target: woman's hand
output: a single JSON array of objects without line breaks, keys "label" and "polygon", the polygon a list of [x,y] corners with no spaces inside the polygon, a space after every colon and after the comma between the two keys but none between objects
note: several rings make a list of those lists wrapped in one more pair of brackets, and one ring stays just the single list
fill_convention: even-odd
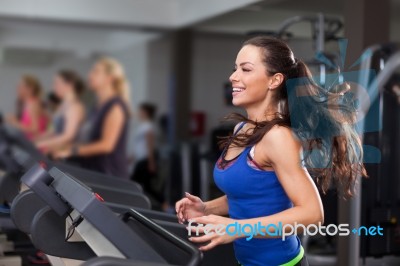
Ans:
[{"label": "woman's hand", "polygon": [[[234,224],[235,220],[221,216],[213,215],[209,215],[191,219],[189,220],[189,224],[187,228],[189,230],[193,233],[197,234],[197,232],[205,234],[201,236],[193,236],[188,239],[195,243],[199,243],[210,242],[198,248],[202,251],[206,251],[211,249],[218,245],[230,243],[239,237],[237,234],[232,235],[226,233],[226,227],[230,224]],[[192,225],[192,223],[197,223],[197,226]]]},{"label": "woman's hand", "polygon": [[177,202],[175,206],[179,223],[181,223],[181,224],[190,219],[206,215],[205,211],[206,207],[205,203],[198,197],[185,192],[186,197]]},{"label": "woman's hand", "polygon": [[42,150],[47,150],[48,147],[45,145],[44,145],[43,141],[35,141],[34,144],[35,145],[37,149]]},{"label": "woman's hand", "polygon": [[52,158],[56,160],[59,159],[64,159],[70,157],[71,157],[72,153],[72,149],[70,148],[66,148],[68,149],[64,149],[56,151],[55,151],[51,154]]}]

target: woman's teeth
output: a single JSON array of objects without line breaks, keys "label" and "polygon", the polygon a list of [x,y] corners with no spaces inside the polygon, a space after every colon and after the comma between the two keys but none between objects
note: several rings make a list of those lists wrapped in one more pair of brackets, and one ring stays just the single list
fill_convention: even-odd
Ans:
[{"label": "woman's teeth", "polygon": [[243,88],[233,88],[233,92],[240,92],[244,90]]}]

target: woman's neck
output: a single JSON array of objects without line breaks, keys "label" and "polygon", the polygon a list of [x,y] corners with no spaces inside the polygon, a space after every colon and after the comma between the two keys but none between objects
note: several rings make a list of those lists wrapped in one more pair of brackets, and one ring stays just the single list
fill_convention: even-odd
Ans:
[{"label": "woman's neck", "polygon": [[70,93],[67,93],[64,97],[63,101],[66,103],[70,103],[75,101],[77,99],[76,95],[72,92],[68,92]]},{"label": "woman's neck", "polygon": [[261,121],[266,121],[274,119],[276,115],[276,112],[278,112],[278,108],[272,102],[268,101],[269,102],[264,102],[258,105],[256,105],[246,108],[247,115],[249,120],[260,122]]},{"label": "woman's neck", "polygon": [[112,98],[116,96],[116,94],[112,87],[104,87],[99,89],[98,88],[97,93],[98,101],[100,105]]}]

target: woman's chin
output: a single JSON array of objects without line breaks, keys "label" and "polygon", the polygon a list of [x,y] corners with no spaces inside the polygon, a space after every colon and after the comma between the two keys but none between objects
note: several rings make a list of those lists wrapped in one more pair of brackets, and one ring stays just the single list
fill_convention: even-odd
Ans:
[{"label": "woman's chin", "polygon": [[236,107],[243,107],[244,105],[244,103],[243,102],[239,100],[233,99],[232,101],[232,105]]}]

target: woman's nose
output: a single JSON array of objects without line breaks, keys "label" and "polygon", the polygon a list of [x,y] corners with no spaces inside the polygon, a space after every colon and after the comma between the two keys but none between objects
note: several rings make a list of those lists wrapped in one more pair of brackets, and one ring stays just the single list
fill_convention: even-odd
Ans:
[{"label": "woman's nose", "polygon": [[236,69],[230,76],[229,78],[230,82],[237,81],[238,81],[238,77],[239,78]]}]

